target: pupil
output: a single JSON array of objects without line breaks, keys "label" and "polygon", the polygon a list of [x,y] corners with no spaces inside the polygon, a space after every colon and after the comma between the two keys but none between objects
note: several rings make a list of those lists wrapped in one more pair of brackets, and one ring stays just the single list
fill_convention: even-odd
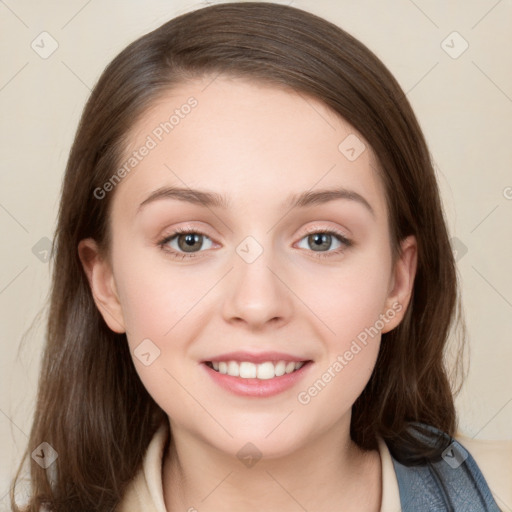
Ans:
[{"label": "pupil", "polygon": [[[196,233],[192,233],[182,236],[181,240],[185,239],[185,243],[183,245],[179,243],[181,249],[186,251],[189,252],[193,252],[189,250],[194,248],[194,244],[201,241],[201,236],[203,236]],[[201,245],[201,243],[199,243],[199,248]]]},{"label": "pupil", "polygon": [[329,248],[331,235],[316,233],[318,234],[311,235],[310,238],[312,238],[314,242],[313,245],[316,247],[322,247],[322,244],[326,250],[327,249]]}]

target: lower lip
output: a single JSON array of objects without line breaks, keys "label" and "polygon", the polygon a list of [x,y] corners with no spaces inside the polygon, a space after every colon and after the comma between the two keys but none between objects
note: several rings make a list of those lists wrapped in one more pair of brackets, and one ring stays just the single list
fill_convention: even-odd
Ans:
[{"label": "lower lip", "polygon": [[307,373],[313,361],[308,361],[299,369],[291,373],[269,379],[244,378],[236,377],[221,373],[214,370],[204,363],[202,365],[214,381],[223,388],[239,396],[266,397],[274,396],[291,388]]}]

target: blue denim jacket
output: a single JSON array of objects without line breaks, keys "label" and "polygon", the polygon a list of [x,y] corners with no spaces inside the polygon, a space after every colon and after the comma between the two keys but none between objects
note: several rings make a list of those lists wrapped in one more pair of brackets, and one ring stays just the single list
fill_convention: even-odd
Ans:
[{"label": "blue denim jacket", "polygon": [[[441,459],[437,461],[430,461],[424,464],[415,466],[405,466],[391,456],[398,482],[402,512],[500,512],[487,483],[473,457],[460,443],[441,431],[431,426],[421,424],[421,426],[445,438],[448,447],[443,451]],[[414,435],[429,442],[428,438],[415,430],[410,430]]]}]

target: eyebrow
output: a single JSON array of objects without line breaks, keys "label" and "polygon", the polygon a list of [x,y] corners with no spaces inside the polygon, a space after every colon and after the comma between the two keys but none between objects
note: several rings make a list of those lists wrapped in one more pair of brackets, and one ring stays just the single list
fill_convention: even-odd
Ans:
[{"label": "eyebrow", "polygon": [[[167,199],[172,199],[190,203],[208,208],[213,208],[228,209],[230,203],[226,196],[210,191],[187,188],[175,187],[162,187],[153,192],[139,205],[138,212],[145,206],[150,203],[158,200]],[[357,192],[342,187],[333,189],[323,189],[315,191],[307,191],[289,196],[287,200],[283,203],[283,208],[303,208],[326,203],[331,201],[340,199],[354,201],[362,205],[375,217],[375,211],[367,200]]]}]

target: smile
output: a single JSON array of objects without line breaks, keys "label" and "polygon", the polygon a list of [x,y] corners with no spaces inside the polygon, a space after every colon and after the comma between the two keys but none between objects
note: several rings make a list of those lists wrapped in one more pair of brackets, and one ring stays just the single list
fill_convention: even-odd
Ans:
[{"label": "smile", "polygon": [[275,396],[293,388],[310,373],[313,366],[313,361],[290,361],[280,360],[256,362],[242,361],[226,361],[218,360],[216,361],[205,361],[200,365],[212,381],[229,393],[245,397],[262,398]]},{"label": "smile", "polygon": [[209,367],[222,374],[234,377],[239,377],[243,379],[255,379],[266,380],[292,373],[301,368],[307,362],[280,361],[276,363],[269,361],[258,364],[246,361],[239,362],[235,361],[217,361],[215,362],[205,362]]}]

